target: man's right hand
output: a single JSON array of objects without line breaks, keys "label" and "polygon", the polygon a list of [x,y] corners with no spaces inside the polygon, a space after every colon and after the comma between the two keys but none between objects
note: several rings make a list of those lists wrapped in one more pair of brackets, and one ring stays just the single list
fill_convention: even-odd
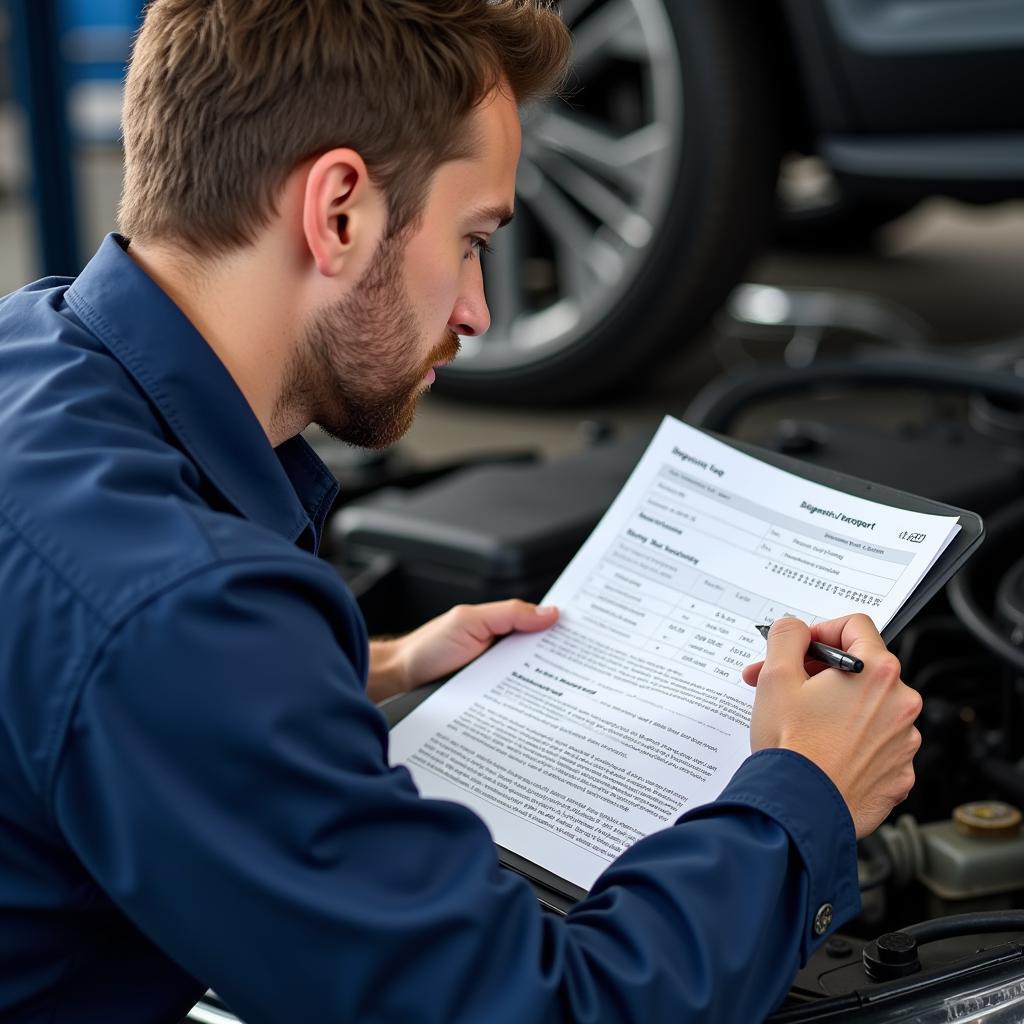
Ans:
[{"label": "man's right hand", "polygon": [[[887,650],[871,619],[861,613],[809,627],[798,619],[778,619],[769,631],[765,662],[750,665],[742,672],[745,681],[757,687],[751,726],[751,748],[755,751],[764,748],[786,748],[802,754],[821,768],[835,784],[850,810],[858,839],[876,830],[894,806],[906,798],[915,782],[912,760],[920,746],[921,736],[913,724],[923,705],[919,694],[901,681],[899,660]],[[859,674],[843,672],[808,661],[807,650],[811,639],[840,648],[863,660],[865,669]]]}]

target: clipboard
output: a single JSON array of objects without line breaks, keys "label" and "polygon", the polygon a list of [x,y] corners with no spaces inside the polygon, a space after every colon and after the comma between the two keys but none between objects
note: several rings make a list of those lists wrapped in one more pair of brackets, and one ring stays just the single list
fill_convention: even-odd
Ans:
[{"label": "clipboard", "polygon": [[[799,460],[793,457],[709,431],[704,431],[716,439],[754,458],[805,479],[851,495],[897,508],[959,519],[960,530],[880,634],[888,645],[965,563],[983,541],[985,534],[983,519],[973,512]],[[520,855],[497,845],[499,861],[506,868],[524,877],[532,886],[540,904],[549,911],[564,914],[587,895],[587,891]],[[440,680],[409,693],[390,698],[379,706],[391,729],[448,680]]]}]

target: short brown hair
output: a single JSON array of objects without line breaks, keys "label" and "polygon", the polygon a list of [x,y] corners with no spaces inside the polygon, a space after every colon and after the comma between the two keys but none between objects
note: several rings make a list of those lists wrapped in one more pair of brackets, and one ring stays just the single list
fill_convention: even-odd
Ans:
[{"label": "short brown hair", "polygon": [[439,165],[468,152],[466,121],[473,108],[497,86],[506,84],[520,105],[556,89],[564,76],[570,45],[568,32],[548,0],[152,0],[135,44],[126,85],[123,116],[125,181],[119,214],[120,229],[127,237],[172,240],[210,256],[252,243],[275,212],[275,200],[288,175],[301,161],[340,146],[360,152],[371,176],[387,197],[390,235],[402,231],[421,211],[431,177]]}]

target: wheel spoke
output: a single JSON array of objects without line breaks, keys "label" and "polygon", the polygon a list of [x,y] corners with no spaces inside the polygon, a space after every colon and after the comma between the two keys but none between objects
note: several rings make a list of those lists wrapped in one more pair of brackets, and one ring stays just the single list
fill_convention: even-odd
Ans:
[{"label": "wheel spoke", "polygon": [[580,211],[535,164],[525,160],[520,166],[520,193],[538,222],[548,234],[556,252],[559,283],[563,292],[579,306],[585,308],[601,291],[618,283],[623,267],[622,257],[612,245],[597,232]]},{"label": "wheel spoke", "polygon": [[621,241],[635,249],[640,249],[650,242],[653,232],[652,225],[598,179],[560,154],[550,151],[540,152],[536,161],[542,169],[557,185],[614,232]]},{"label": "wheel spoke", "polygon": [[558,6],[560,16],[566,24],[571,27],[579,20],[580,16],[583,12],[590,4],[593,0],[561,0]]},{"label": "wheel spoke", "polygon": [[654,122],[620,138],[576,116],[552,109],[546,111],[530,124],[529,138],[524,142],[524,151],[534,157],[537,149],[548,149],[571,158],[577,163],[587,167],[631,195],[643,195],[649,188],[652,169],[659,157],[671,144],[671,136],[667,125]]},{"label": "wheel spoke", "polygon": [[575,73],[581,78],[585,78],[595,62],[611,57],[617,57],[635,61],[645,59],[647,51],[642,29],[634,5],[627,0],[612,0],[583,18],[573,29],[573,60]]}]

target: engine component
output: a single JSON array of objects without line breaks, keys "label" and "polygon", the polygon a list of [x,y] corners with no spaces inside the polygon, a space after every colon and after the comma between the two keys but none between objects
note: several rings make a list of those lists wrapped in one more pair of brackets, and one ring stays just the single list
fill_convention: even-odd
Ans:
[{"label": "engine component", "polygon": [[408,492],[389,489],[344,507],[331,522],[332,551],[392,558],[398,569],[385,583],[402,597],[398,601],[370,593],[358,594],[371,633],[394,633],[409,629],[457,604],[513,597],[536,600],[542,596],[604,513],[648,443],[647,436],[635,439],[601,442],[568,459],[534,465],[516,464],[472,467]]},{"label": "engine component", "polygon": [[929,907],[930,912],[944,914],[970,906],[976,909],[1010,907],[1013,894],[1024,892],[1024,838],[1020,831],[1021,813],[1015,808],[998,800],[959,805],[951,818],[921,825],[910,815],[902,815],[894,825],[884,825],[878,834],[892,861],[895,882],[905,884],[914,881],[921,883],[933,897]]},{"label": "engine component", "polygon": [[900,931],[882,935],[875,941],[864,947],[862,954],[864,968],[869,977],[879,981],[883,981],[901,977],[920,971],[921,965],[919,957],[917,940],[906,932]]}]

